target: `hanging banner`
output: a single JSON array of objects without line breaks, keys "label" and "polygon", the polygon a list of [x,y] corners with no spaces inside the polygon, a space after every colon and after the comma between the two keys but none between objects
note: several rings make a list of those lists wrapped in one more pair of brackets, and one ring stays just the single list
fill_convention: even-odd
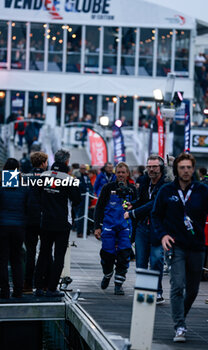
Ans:
[{"label": "hanging banner", "polygon": [[91,159],[91,165],[94,166],[103,166],[107,161],[107,151],[106,144],[104,140],[99,134],[94,131],[90,129],[87,129],[88,134],[89,138],[90,147]]},{"label": "hanging banner", "polygon": [[115,125],[112,127],[113,133],[114,151],[114,165],[115,165],[122,161],[125,162],[125,151],[124,140],[123,135],[121,131],[121,128]]},{"label": "hanging banner", "polygon": [[185,119],[184,136],[184,152],[189,153],[190,151],[190,105],[189,101],[186,101],[185,112]]},{"label": "hanging banner", "polygon": [[158,106],[157,113],[158,130],[158,155],[163,158],[164,158],[164,125],[163,120],[160,109]]}]

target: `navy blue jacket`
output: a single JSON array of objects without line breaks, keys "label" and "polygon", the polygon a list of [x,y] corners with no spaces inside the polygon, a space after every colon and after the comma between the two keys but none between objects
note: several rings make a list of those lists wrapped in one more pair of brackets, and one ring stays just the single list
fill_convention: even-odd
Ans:
[{"label": "navy blue jacket", "polygon": [[140,185],[138,193],[138,199],[135,201],[131,202],[132,206],[133,206],[133,210],[129,211],[129,214],[130,218],[139,220],[140,222],[143,221],[146,223],[150,220],[150,214],[152,210],[155,198],[160,188],[164,183],[164,176],[161,176],[161,177],[157,183],[153,188],[151,196],[151,200],[149,197],[148,191],[150,184],[151,179],[147,176],[144,176],[144,177]]},{"label": "navy blue jacket", "polygon": [[[194,185],[191,195],[186,203],[185,209],[178,193],[179,185],[177,178],[175,181],[165,185],[159,191],[154,203],[151,222],[153,226],[155,234],[160,241],[164,235],[168,234],[175,239],[175,244],[181,248],[196,251],[203,251],[204,249],[205,239],[204,230],[206,219],[208,212],[208,186],[205,185],[199,182],[194,182],[186,189],[186,193],[193,183]],[[184,222],[184,213],[185,211],[192,221],[194,234],[189,230],[186,229]]]},{"label": "navy blue jacket", "polygon": [[25,187],[20,187],[22,186],[13,188],[5,187],[0,187],[0,226],[12,226],[25,227],[26,221],[27,202],[28,196],[28,189]]},{"label": "navy blue jacket", "polygon": [[101,171],[99,175],[98,173],[96,180],[94,184],[94,190],[97,196],[99,196],[102,189],[104,185],[108,183],[116,180],[116,175],[113,173],[108,177],[105,171]]}]

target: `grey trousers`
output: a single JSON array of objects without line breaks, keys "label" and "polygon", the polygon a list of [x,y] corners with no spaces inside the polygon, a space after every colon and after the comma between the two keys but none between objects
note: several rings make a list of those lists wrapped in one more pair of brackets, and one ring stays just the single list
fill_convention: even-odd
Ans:
[{"label": "grey trousers", "polygon": [[186,329],[185,319],[197,295],[199,287],[204,259],[204,252],[198,252],[182,249],[175,246],[174,249],[174,254],[171,261],[170,280],[171,287],[170,294],[172,317],[174,324],[175,330],[179,327],[185,327]]}]

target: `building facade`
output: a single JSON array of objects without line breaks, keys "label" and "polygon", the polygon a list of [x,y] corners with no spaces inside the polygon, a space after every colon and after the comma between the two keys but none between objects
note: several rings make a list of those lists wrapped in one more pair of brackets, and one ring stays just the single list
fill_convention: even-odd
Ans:
[{"label": "building facade", "polygon": [[124,115],[128,124],[138,127],[138,118],[141,114],[148,115],[155,107],[153,96],[153,90],[157,88],[164,90],[168,72],[174,72],[176,76],[175,90],[183,91],[186,99],[193,100],[194,45],[196,24],[192,18],[179,14],[172,10],[138,0],[65,0],[5,0],[0,3],[0,114],[2,123],[12,113],[22,113],[27,117],[28,113],[49,113],[50,106],[54,106],[57,125],[63,125],[68,122],[82,120],[86,114],[91,114],[93,122],[99,122],[99,116],[107,114],[112,122]]}]

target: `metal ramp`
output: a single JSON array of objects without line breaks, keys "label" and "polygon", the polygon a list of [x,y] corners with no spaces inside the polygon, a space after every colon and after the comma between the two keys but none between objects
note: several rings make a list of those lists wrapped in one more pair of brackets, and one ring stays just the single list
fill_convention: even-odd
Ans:
[{"label": "metal ramp", "polygon": [[127,162],[128,166],[132,167],[133,166],[138,166],[139,164],[138,165],[138,160],[137,160],[133,149],[129,147],[127,148],[126,149],[126,164]]},{"label": "metal ramp", "polygon": [[70,164],[76,163],[83,164],[90,164],[91,162],[91,160],[88,154],[88,153],[85,148],[80,148],[73,147],[69,148],[70,154]]}]

